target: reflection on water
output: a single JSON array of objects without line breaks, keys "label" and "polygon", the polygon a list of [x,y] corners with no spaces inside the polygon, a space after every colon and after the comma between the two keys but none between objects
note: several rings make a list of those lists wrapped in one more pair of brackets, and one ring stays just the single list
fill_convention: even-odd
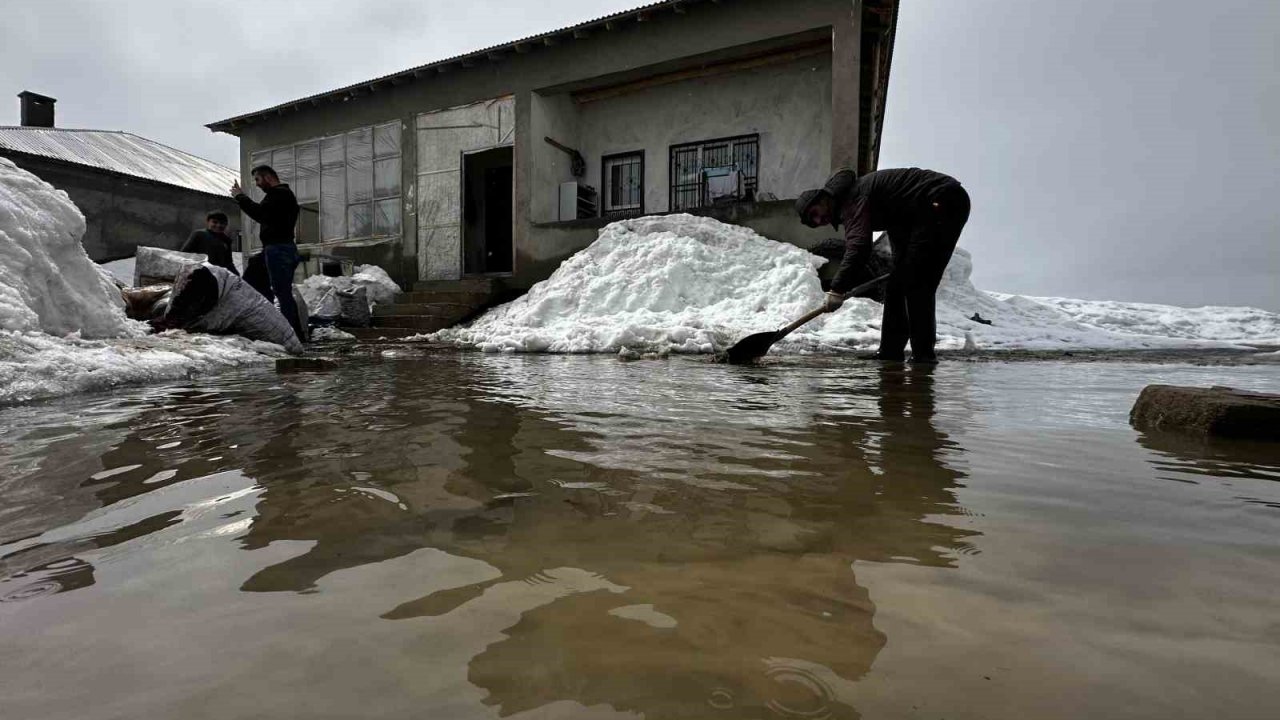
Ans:
[{"label": "reflection on water", "polygon": [[[938,630],[925,609],[900,636],[886,633],[860,567],[901,565],[961,581],[972,563],[1037,525],[1027,516],[1020,531],[983,518],[1002,506],[979,487],[975,463],[988,468],[991,489],[1014,477],[1015,492],[1048,493],[1035,479],[1071,462],[1024,442],[991,442],[1013,428],[1129,435],[1131,431],[1081,409],[1131,400],[1105,384],[1135,385],[1123,374],[1089,388],[1059,385],[1058,414],[1046,413],[1043,368],[1057,366],[885,367],[818,361],[739,369],[687,360],[624,364],[604,358],[430,355],[353,359],[339,372],[280,376],[258,372],[0,412],[0,637],[23,666],[0,680],[0,691],[29,717],[114,717],[122,714],[345,717],[510,717],[857,717],[861,684],[888,645],[918,646]],[[1280,462],[1230,451],[1202,456],[1162,450],[1143,436],[1110,464],[1127,469],[1144,452],[1153,478],[1280,480]],[[53,694],[51,674],[73,673],[123,658],[128,671],[100,674]],[[1252,486],[1229,496],[1274,515],[1280,491]],[[1003,590],[991,588],[986,611],[999,614]]]}]

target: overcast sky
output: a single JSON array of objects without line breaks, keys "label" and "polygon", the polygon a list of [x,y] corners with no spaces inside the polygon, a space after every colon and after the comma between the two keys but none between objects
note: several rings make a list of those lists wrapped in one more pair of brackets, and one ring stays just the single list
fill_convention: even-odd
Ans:
[{"label": "overcast sky", "polygon": [[[1188,304],[1248,304],[1280,311],[1280,2],[1265,0],[1074,2],[1042,0],[902,0],[880,167],[915,165],[939,169],[961,178],[973,197],[974,213],[960,243],[975,254],[975,283],[985,289],[1032,294]],[[204,123],[642,4],[641,0],[442,1],[436,0],[216,2],[45,0],[8,6],[0,30],[0,92],[13,99],[0,124],[18,124],[17,92],[27,89],[56,97],[59,126],[127,130],[235,167],[238,141],[206,131]]]}]

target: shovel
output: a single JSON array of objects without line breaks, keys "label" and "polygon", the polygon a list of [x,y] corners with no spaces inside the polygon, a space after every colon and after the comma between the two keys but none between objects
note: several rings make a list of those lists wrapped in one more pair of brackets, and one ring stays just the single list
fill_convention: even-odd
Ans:
[{"label": "shovel", "polygon": [[[805,324],[826,312],[825,306],[811,311],[780,330],[752,334],[739,341],[727,350],[721,357],[730,364],[744,364],[755,360],[765,355],[771,346]],[[848,299],[888,279],[889,275],[885,274],[861,284],[844,294],[844,298]]]}]

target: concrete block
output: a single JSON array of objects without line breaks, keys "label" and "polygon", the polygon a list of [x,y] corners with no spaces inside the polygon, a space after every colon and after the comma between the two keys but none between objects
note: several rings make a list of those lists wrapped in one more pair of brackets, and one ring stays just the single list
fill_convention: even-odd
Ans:
[{"label": "concrete block", "polygon": [[1178,431],[1216,437],[1280,441],[1280,395],[1255,393],[1219,386],[1208,388],[1150,385],[1143,390],[1131,411],[1130,422],[1138,430]]}]

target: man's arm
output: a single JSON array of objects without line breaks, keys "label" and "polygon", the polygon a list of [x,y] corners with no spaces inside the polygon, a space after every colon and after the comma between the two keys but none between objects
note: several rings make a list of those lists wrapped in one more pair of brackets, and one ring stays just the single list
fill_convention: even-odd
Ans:
[{"label": "man's arm", "polygon": [[842,209],[841,218],[844,228],[845,250],[839,269],[831,284],[831,291],[838,293],[846,292],[853,287],[859,271],[867,262],[872,246],[872,236],[869,204],[866,197],[860,195]]},{"label": "man's arm", "polygon": [[267,224],[273,217],[271,198],[269,194],[265,197],[261,203],[255,202],[245,194],[242,193],[235,196],[235,200],[241,209],[247,215],[255,221],[261,224]]}]

